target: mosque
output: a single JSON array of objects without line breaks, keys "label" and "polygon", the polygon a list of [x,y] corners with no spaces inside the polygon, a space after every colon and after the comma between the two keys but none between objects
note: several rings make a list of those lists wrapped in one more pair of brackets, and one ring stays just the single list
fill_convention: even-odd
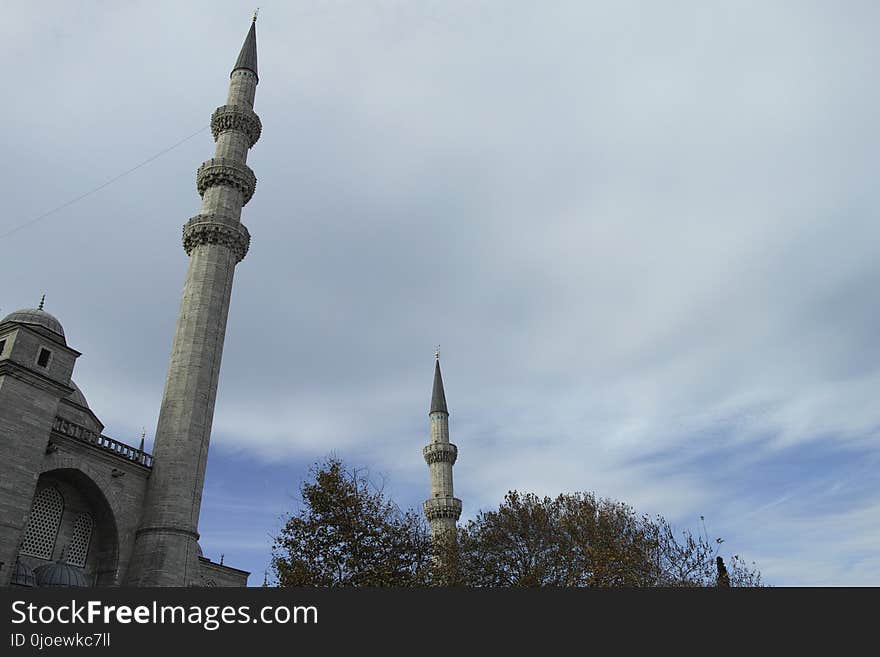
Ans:
[{"label": "mosque", "polygon": [[[196,178],[202,209],[183,226],[183,246],[189,261],[152,454],[145,452],[143,438],[138,448],[102,434],[105,427],[71,377],[80,352],[67,343],[61,323],[43,307],[15,311],[0,319],[0,586],[139,586],[247,586],[248,572],[205,558],[199,545],[198,524],[223,345],[235,266],[246,256],[251,238],[240,213],[254,193],[257,178],[247,164],[247,154],[261,136],[261,122],[253,108],[258,78],[255,16],[233,69],[226,104],[217,108],[210,119],[216,153],[198,168]],[[437,354],[430,410],[430,442],[422,451],[430,472],[430,496],[423,506],[434,535],[454,528],[462,510],[461,501],[453,496],[452,468],[457,457],[457,447],[449,442],[448,411]]]}]

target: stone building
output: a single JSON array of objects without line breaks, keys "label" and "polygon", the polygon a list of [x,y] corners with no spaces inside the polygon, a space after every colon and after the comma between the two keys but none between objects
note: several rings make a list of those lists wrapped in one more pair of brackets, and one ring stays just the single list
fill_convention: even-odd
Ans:
[{"label": "stone building", "polygon": [[249,573],[205,558],[198,544],[198,520],[234,269],[247,253],[250,237],[241,220],[241,210],[254,193],[256,178],[246,163],[248,152],[261,135],[261,122],[252,109],[258,80],[255,17],[231,74],[227,103],[216,110],[210,119],[217,152],[197,170],[197,188],[203,200],[200,212],[183,226],[183,243],[189,262],[152,455],[139,448],[104,435],[104,426],[73,379],[75,363],[82,354],[67,343],[61,323],[42,307],[17,311],[0,319],[0,586],[245,586]]}]

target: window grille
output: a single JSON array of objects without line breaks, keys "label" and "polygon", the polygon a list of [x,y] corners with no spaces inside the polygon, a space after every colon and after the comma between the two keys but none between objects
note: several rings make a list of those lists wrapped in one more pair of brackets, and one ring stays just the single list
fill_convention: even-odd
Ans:
[{"label": "window grille", "polygon": [[64,507],[64,500],[56,488],[47,487],[42,489],[34,499],[29,522],[21,549],[22,554],[49,560],[52,556]]},{"label": "window grille", "polygon": [[70,543],[68,548],[67,561],[70,565],[81,567],[85,566],[91,537],[93,528],[93,519],[89,513],[81,513],[76,519]]},{"label": "window grille", "polygon": [[41,348],[38,355],[37,364],[41,367],[46,368],[49,364],[51,356],[51,352],[45,348]]}]

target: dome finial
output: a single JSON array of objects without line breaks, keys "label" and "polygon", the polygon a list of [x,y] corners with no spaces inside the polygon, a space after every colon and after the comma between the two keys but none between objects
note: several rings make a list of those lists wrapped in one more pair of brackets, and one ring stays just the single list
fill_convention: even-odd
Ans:
[{"label": "dome finial", "polygon": [[44,307],[45,298],[45,294],[43,294],[38,306],[38,309],[42,311]]}]

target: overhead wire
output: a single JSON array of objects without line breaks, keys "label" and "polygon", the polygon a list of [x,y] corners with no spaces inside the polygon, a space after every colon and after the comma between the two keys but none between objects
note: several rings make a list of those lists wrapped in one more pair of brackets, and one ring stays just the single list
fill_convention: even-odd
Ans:
[{"label": "overhead wire", "polygon": [[0,234],[0,239],[5,238],[46,218],[103,189],[122,178],[130,174],[183,144],[201,133],[210,126],[206,125],[170,146],[162,150],[132,167],[114,176],[98,186],[47,211],[17,226],[6,232]]}]

